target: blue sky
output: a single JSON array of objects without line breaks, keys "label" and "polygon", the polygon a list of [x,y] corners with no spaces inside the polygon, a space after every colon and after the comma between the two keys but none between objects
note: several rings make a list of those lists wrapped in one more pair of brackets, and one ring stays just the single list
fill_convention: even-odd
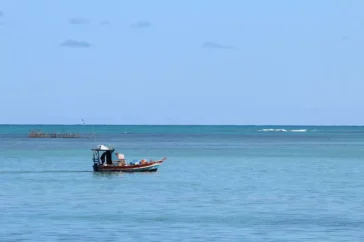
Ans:
[{"label": "blue sky", "polygon": [[229,0],[139,1],[43,0],[22,1],[10,0],[0,0],[0,76],[2,92],[0,96],[0,123],[57,123],[68,124],[81,123],[82,117],[87,123],[104,124],[324,124],[364,124],[364,14],[364,1],[356,0],[301,0],[259,1]]}]

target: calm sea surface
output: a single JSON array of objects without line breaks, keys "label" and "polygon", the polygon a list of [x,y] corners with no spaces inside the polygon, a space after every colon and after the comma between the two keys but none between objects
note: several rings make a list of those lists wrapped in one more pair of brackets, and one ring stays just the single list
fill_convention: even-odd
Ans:
[{"label": "calm sea surface", "polygon": [[[364,127],[242,126],[97,126],[85,125],[63,126],[31,126],[1,125],[0,133],[0,241],[250,241],[364,241]],[[126,174],[122,173],[104,174],[92,172],[92,149],[100,144],[112,145],[129,160],[147,158],[168,158],[156,173],[142,174]],[[29,130],[40,129],[46,132],[76,132],[86,137],[74,139],[35,139],[27,137]]]}]

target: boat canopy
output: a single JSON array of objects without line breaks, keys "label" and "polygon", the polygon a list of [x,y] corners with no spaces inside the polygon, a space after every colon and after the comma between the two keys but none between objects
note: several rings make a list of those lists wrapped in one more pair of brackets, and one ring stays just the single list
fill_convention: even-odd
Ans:
[{"label": "boat canopy", "polygon": [[110,148],[105,146],[106,145],[98,145],[97,148],[94,148],[90,150],[97,151],[114,151],[114,148]]}]

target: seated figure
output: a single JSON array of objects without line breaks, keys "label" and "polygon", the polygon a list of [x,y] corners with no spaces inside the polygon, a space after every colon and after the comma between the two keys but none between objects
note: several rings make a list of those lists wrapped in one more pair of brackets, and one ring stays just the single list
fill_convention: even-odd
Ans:
[{"label": "seated figure", "polygon": [[125,159],[124,154],[120,154],[116,152],[117,153],[115,153],[119,162],[119,166],[121,166],[125,165]]}]

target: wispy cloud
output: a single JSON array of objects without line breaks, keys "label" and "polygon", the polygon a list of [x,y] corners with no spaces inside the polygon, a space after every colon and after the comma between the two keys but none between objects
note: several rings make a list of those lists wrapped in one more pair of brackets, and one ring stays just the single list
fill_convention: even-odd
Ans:
[{"label": "wispy cloud", "polygon": [[79,25],[85,24],[89,24],[91,22],[87,19],[81,18],[72,18],[74,19],[70,19],[69,22],[70,24]]},{"label": "wispy cloud", "polygon": [[79,48],[86,48],[91,47],[91,44],[90,43],[85,41],[81,41],[73,40],[69,39],[69,40],[64,41],[59,45],[62,47]]},{"label": "wispy cloud", "polygon": [[146,21],[139,21],[130,25],[131,28],[147,28],[151,27],[152,24],[150,22]]},{"label": "wispy cloud", "polygon": [[235,47],[227,45],[223,45],[218,43],[212,42],[204,42],[202,45],[203,48],[207,48],[220,49],[236,49]]},{"label": "wispy cloud", "polygon": [[4,16],[4,12],[0,10],[0,18]]},{"label": "wispy cloud", "polygon": [[105,20],[103,21],[102,22],[101,20],[100,25],[110,25],[110,22]]}]

